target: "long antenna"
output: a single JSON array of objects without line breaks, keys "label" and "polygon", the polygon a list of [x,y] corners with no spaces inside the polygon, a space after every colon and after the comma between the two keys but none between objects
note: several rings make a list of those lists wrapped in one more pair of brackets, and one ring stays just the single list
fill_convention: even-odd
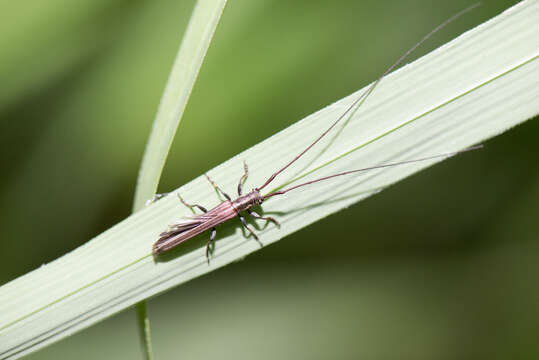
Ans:
[{"label": "long antenna", "polygon": [[283,167],[271,175],[261,187],[257,188],[258,192],[261,190],[274,180],[277,176],[305,154],[308,151],[317,143],[332,129],[357,105],[363,104],[367,97],[372,93],[374,89],[387,74],[400,64],[414,51],[427,40],[444,27],[452,22],[464,14],[472,10],[481,4],[477,3],[455,14],[440,24],[426,35],[403,55],[380,76],[377,79],[368,89],[364,92],[339,116],[336,121],[332,123],[330,127],[327,129],[315,140]]},{"label": "long antenna", "polygon": [[455,155],[470,151],[479,149],[483,147],[483,145],[477,145],[459,151],[440,154],[435,155],[411,160],[407,160],[399,162],[377,165],[369,167],[353,170],[343,172],[331,175],[317,179],[294,186],[287,189],[274,192],[263,196],[264,200],[273,196],[280,195],[284,194],[290,191],[300,187],[326,180],[336,177],[346,175],[353,173],[362,172],[377,169],[407,164],[429,160],[442,157],[451,157]]}]

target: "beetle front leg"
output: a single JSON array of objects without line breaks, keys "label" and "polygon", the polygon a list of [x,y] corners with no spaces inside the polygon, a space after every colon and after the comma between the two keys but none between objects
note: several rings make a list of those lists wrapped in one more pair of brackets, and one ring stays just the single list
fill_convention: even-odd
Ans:
[{"label": "beetle front leg", "polygon": [[256,234],[248,225],[244,217],[240,214],[238,214],[238,216],[240,219],[243,228],[247,229],[250,234],[251,235],[252,235],[262,248],[263,246],[263,245]]},{"label": "beetle front leg", "polygon": [[244,173],[240,179],[237,187],[238,195],[241,196],[242,194],[242,188],[248,176],[248,167],[246,162],[244,160]]},{"label": "beetle front leg", "polygon": [[251,216],[257,219],[266,220],[267,222],[271,222],[275,224],[278,227],[280,227],[280,223],[275,219],[273,217],[265,216],[261,216],[253,210],[249,209],[248,211]]}]

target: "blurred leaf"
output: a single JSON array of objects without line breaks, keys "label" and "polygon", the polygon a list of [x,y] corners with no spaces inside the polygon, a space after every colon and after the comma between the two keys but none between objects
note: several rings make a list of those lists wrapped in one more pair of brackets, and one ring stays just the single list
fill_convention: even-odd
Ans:
[{"label": "blurred leaf", "polygon": [[0,11],[3,15],[0,25],[0,80],[0,111],[23,96],[38,93],[40,89],[45,88],[56,79],[64,77],[99,50],[109,39],[109,34],[126,12],[127,2],[123,0],[105,1],[81,1],[54,0],[50,1],[1,2]]}]

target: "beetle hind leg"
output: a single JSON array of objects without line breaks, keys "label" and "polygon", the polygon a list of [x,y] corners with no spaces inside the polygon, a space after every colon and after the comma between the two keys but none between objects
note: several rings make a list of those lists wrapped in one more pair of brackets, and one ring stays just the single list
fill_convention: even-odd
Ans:
[{"label": "beetle hind leg", "polygon": [[206,245],[206,257],[208,265],[209,265],[210,259],[210,257],[213,253],[215,245],[216,228],[214,227],[212,230],[210,237],[210,239]]},{"label": "beetle hind leg", "polygon": [[187,207],[194,213],[196,212],[192,209],[196,207],[204,213],[208,212],[206,211],[208,210],[204,207],[200,205],[196,204],[190,204],[185,201],[181,196],[178,192],[177,195],[181,203]]}]

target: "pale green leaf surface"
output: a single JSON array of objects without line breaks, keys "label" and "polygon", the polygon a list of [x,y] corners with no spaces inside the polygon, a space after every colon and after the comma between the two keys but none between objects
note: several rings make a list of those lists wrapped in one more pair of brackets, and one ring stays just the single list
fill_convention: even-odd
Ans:
[{"label": "pale green leaf surface", "polygon": [[[359,110],[311,153],[274,181],[277,186],[349,152],[349,154],[305,177],[302,181],[341,171],[453,151],[484,141],[539,113],[538,93],[539,53],[536,36],[539,31],[539,1],[525,1],[411,64],[388,76]],[[159,262],[151,256],[151,245],[167,225],[190,213],[173,195],[142,210],[70,253],[3,286],[0,290],[0,358],[18,357],[71,334],[144,299],[239,259],[260,248],[256,241],[243,236],[237,222],[219,228],[214,256],[208,267],[204,253],[204,245],[208,234],[183,245]],[[270,200],[263,205],[265,213],[272,213],[281,223],[281,229],[271,225],[259,231],[260,240],[266,245],[345,207],[437,161],[430,161],[344,177],[310,186]],[[251,169],[246,188],[258,186],[273,172],[309,143],[357,97],[356,93],[312,115],[213,169],[208,172],[220,186],[232,194],[242,171],[242,161],[246,160]],[[178,188],[186,200],[210,206],[218,204],[215,193],[202,176]],[[328,239],[335,246],[346,248],[346,239]]]}]

